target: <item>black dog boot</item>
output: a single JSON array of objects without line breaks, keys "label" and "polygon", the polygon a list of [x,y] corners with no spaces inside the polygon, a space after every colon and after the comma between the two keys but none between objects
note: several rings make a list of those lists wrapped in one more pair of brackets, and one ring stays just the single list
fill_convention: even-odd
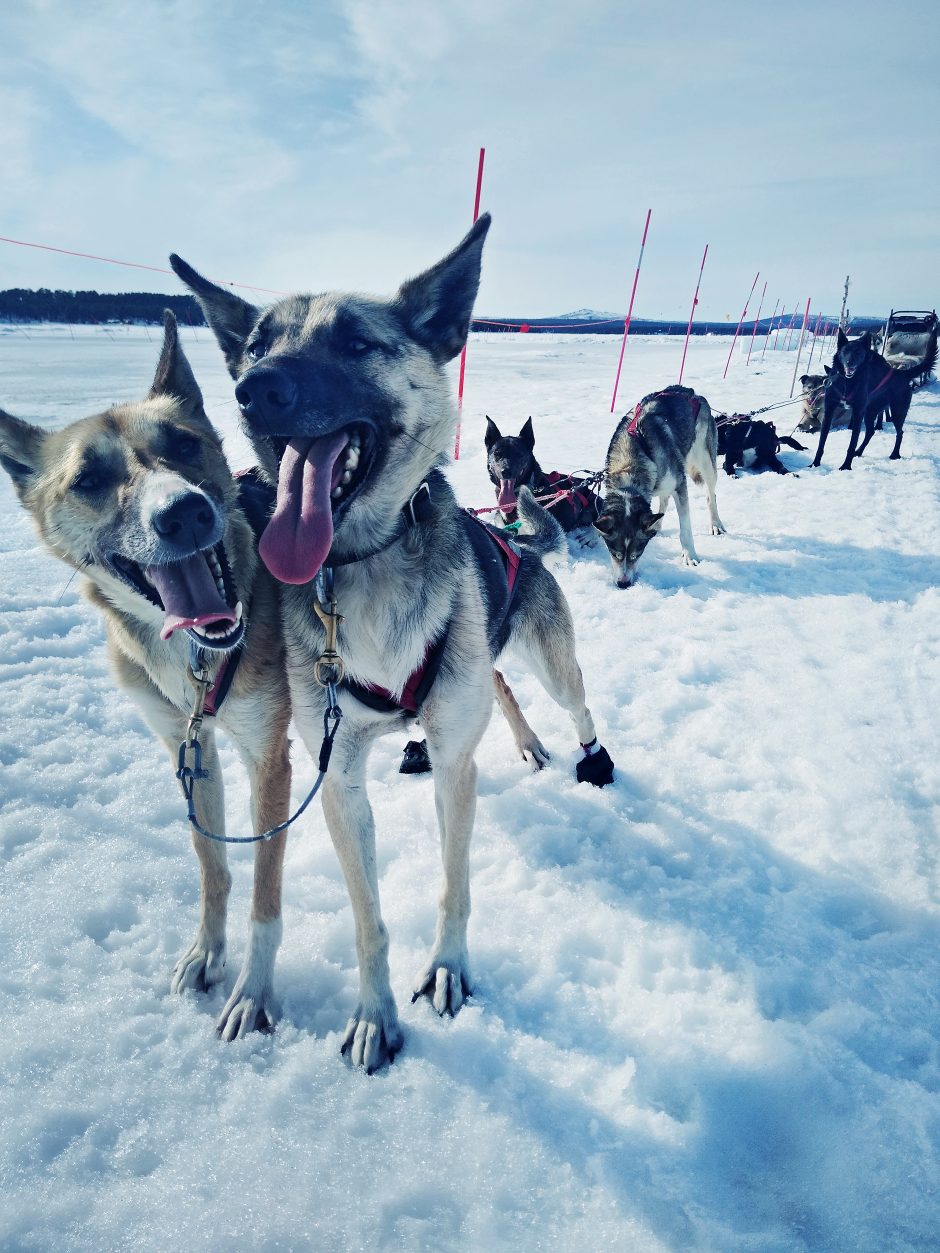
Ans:
[{"label": "black dog boot", "polygon": [[427,749],[426,740],[416,741],[412,740],[407,743],[404,750],[403,757],[399,770],[400,774],[420,774],[430,772],[432,768]]},{"label": "black dog boot", "polygon": [[579,782],[588,782],[597,787],[602,787],[613,783],[613,763],[606,749],[598,744],[596,738],[588,745],[581,745],[586,755],[577,763],[576,774]]}]

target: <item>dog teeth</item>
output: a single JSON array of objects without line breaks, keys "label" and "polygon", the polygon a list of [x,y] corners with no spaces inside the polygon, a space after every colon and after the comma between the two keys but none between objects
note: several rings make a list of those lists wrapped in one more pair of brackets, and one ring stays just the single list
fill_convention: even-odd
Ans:
[{"label": "dog teeth", "polygon": [[241,620],[243,612],[243,606],[241,601],[238,601],[235,607],[235,612],[236,622],[242,621]]},{"label": "dog teeth", "polygon": [[345,485],[349,483],[352,478],[352,474],[350,470],[346,470],[341,478],[341,485]]},{"label": "dog teeth", "polygon": [[345,470],[352,471],[356,469],[358,465],[360,457],[360,451],[358,445],[354,447],[350,446],[345,462]]},{"label": "dog teeth", "polygon": [[342,489],[339,485],[331,491],[331,498],[337,500],[341,498],[342,494]]}]

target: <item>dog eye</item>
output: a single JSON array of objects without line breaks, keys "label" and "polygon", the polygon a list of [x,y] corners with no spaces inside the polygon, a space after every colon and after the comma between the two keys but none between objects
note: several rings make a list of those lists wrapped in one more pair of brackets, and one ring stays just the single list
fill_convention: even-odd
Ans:
[{"label": "dog eye", "polygon": [[355,337],[346,341],[346,345],[347,350],[355,354],[361,354],[369,351],[376,347],[376,345],[359,337]]},{"label": "dog eye", "polygon": [[71,484],[71,490],[80,494],[91,495],[101,492],[106,485],[106,478],[101,471],[94,469],[88,469],[81,472]]},{"label": "dog eye", "polygon": [[200,450],[200,441],[195,436],[180,432],[175,432],[172,437],[170,447],[171,455],[182,460],[189,460],[197,456]]},{"label": "dog eye", "polygon": [[266,355],[267,347],[263,340],[257,340],[246,348],[247,355],[256,361],[261,359]]},{"label": "dog eye", "polygon": [[616,551],[612,554],[617,561],[623,561],[625,554],[621,551]]}]

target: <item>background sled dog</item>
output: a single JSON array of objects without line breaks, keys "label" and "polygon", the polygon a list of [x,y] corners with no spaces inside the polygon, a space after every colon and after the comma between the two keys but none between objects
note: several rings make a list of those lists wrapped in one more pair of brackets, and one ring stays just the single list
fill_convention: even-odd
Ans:
[{"label": "background sled dog", "polygon": [[778,436],[774,423],[751,418],[747,415],[720,415],[717,421],[717,455],[724,458],[723,467],[725,473],[732,477],[736,477],[736,466],[744,466],[746,451],[753,451],[754,469],[769,469],[779,474],[785,474],[789,472],[777,456],[782,444],[796,450],[805,451],[805,446],[789,436]]},{"label": "background sled dog", "polygon": [[[698,564],[691,527],[686,472],[706,487],[712,535],[726,531],[717,513],[716,488],[717,429],[708,402],[685,386],[673,385],[640,400],[633,414],[623,418],[615,431],[608,450],[606,466],[606,491],[601,515],[594,524],[609,549],[618,588],[629,588],[635,580],[637,564],[652,536],[657,534],[670,499],[674,497],[679,518],[683,562]],[[651,509],[652,496],[658,496],[658,513]]]},{"label": "background sled dog", "polygon": [[[264,831],[286,819],[290,784],[287,733],[289,705],[278,619],[276,586],[256,558],[254,535],[239,506],[238,492],[217,436],[204,413],[201,394],[178,342],[175,319],[167,312],[163,349],[149,396],[141,402],[121,404],[52,433],[0,412],[0,459],[50,551],[84,574],[86,595],[104,616],[111,660],[120,686],[127,690],[175,763],[194,698],[187,671],[191,640],[216,680],[212,695],[219,708],[202,726],[203,765],[210,773],[195,789],[197,821],[209,831],[224,832],[223,790],[212,725],[219,722],[236,745],[249,774],[255,831]],[[273,966],[281,932],[281,869],[286,835],[257,844],[249,945],[240,974],[217,1023],[226,1040],[274,1024]],[[172,972],[172,991],[205,990],[223,979],[226,956],[226,914],[230,883],[224,846],[192,831],[202,877],[201,916],[195,939]],[[185,813],[176,782],[168,774],[168,787]]]},{"label": "background sled dog", "polygon": [[[531,551],[497,547],[489,531],[460,509],[439,467],[452,445],[456,416],[444,366],[466,342],[489,216],[484,214],[455,251],[387,299],[340,293],[292,296],[262,311],[204,279],[176,256],[170,258],[176,272],[199,298],[236,382],[235,395],[265,472],[277,486],[277,506],[260,543],[261,558],[286,587],[283,596],[288,669],[296,723],[309,750],[319,750],[326,696],[314,680],[314,664],[324,649],[325,630],[312,610],[313,581],[323,567],[332,574],[340,620],[337,645],[347,670],[340,697],[345,711],[322,792],[325,817],[346,878],[356,922],[361,996],[345,1033],[343,1052],[370,1072],[394,1056],[403,1041],[388,969],[388,935],[380,913],[373,819],[365,788],[366,759],[372,742],[418,713],[427,737],[442,844],[444,880],[434,947],[414,986],[414,997],[428,996],[439,1013],[457,1012],[471,988],[466,936],[470,908],[469,852],[476,798],[475,748],[489,721],[494,687],[492,663],[509,643],[527,656],[549,692],[572,716],[580,742],[594,750],[579,763],[579,777],[609,783],[613,766],[597,743],[575,656],[571,612],[557,583]],[[496,685],[522,752],[538,756],[541,749],[511,698]]]},{"label": "background sled dog", "polygon": [[515,522],[517,514],[517,497],[521,487],[528,487],[534,495],[540,496],[573,488],[569,496],[544,506],[566,532],[591,524],[597,516],[599,497],[587,487],[579,484],[579,478],[557,472],[545,473],[534,455],[535,437],[531,416],[525,423],[517,436],[504,436],[488,415],[485,439],[488,474],[497,491],[497,503],[506,522]]},{"label": "background sled dog", "polygon": [[[911,404],[913,376],[919,367],[903,370],[893,368],[878,354],[872,350],[870,336],[867,332],[857,339],[849,340],[841,329],[838,333],[837,347],[825,392],[822,423],[813,467],[820,466],[834,414],[841,405],[851,411],[849,446],[841,470],[850,470],[854,457],[863,455],[875,431],[877,419],[885,413],[895,426],[896,436],[890,459],[899,459],[904,422]],[[858,440],[863,420],[865,425],[865,438],[857,448]]]}]

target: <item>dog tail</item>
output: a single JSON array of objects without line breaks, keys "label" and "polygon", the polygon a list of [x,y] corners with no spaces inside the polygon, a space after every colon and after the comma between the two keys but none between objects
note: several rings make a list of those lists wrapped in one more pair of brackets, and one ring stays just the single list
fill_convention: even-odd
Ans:
[{"label": "dog tail", "polygon": [[538,504],[528,487],[522,486],[518,492],[518,513],[522,524],[515,537],[520,545],[542,557],[552,553],[562,553],[565,549],[565,534],[557,519]]},{"label": "dog tail", "polygon": [[806,446],[789,436],[778,436],[778,450],[781,445],[786,445],[794,449],[802,451],[807,451]]}]

